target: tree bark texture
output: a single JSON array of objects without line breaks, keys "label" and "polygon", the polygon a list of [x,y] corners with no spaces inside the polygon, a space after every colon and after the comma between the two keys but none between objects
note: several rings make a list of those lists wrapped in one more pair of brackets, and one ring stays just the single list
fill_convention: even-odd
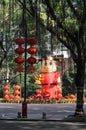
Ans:
[{"label": "tree bark texture", "polygon": [[77,98],[76,105],[75,116],[84,116],[84,112],[83,108],[84,102],[84,96],[83,98],[84,94],[84,86],[85,72],[85,63],[83,62],[84,61],[79,59],[76,64],[77,71],[76,69],[76,71],[75,82],[77,90]]}]

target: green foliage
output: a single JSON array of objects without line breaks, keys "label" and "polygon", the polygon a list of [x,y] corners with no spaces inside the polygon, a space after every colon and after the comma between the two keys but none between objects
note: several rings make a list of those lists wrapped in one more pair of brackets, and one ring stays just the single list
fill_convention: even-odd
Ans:
[{"label": "green foliage", "polygon": [[37,72],[36,72],[32,74],[29,74],[28,77],[27,81],[28,79],[27,86],[27,96],[29,96],[33,94],[35,94],[36,90],[37,89],[41,89],[41,86],[36,84],[35,83],[35,77],[36,73],[38,73],[40,70],[40,65],[39,64],[34,66],[38,67],[37,68]]},{"label": "green foliage", "polygon": [[74,74],[75,76],[74,71],[72,67],[69,71],[65,72],[62,78],[62,85],[63,93],[64,97],[66,95],[72,94],[76,94],[76,89],[75,85],[74,76]]},{"label": "green foliage", "polygon": [[28,96],[32,95],[36,93],[36,89],[41,89],[41,87],[40,86],[30,82],[27,87],[27,96]]},{"label": "green foliage", "polygon": [[[27,79],[26,86],[27,90],[26,93],[27,97],[31,95],[36,93],[36,89],[40,89],[42,87],[39,85],[35,84],[35,75],[40,72],[40,63],[34,65],[37,70],[36,72],[32,73],[27,73]],[[23,80],[21,80],[21,81],[22,91],[21,89],[22,93],[22,96],[24,96],[24,74],[21,76],[23,76]]]}]

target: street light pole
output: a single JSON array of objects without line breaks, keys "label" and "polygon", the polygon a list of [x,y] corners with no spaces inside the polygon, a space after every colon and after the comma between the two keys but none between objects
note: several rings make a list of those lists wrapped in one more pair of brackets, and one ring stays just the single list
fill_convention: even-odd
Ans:
[{"label": "street light pole", "polygon": [[27,108],[26,95],[26,85],[27,75],[26,71],[27,67],[26,65],[27,59],[27,28],[26,15],[26,0],[23,0],[23,28],[25,41],[25,62],[24,75],[24,102],[22,104],[22,116],[23,118],[27,118]]}]

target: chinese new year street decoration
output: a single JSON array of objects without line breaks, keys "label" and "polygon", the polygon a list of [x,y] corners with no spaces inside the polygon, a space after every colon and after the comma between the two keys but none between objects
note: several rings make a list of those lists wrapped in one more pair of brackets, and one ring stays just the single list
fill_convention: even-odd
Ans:
[{"label": "chinese new year street decoration", "polygon": [[18,85],[14,86],[14,98],[15,100],[19,100],[21,98],[20,93],[20,89],[22,88]]},{"label": "chinese new year street decoration", "polygon": [[41,65],[41,72],[37,74],[35,78],[36,82],[34,83],[41,85],[42,89],[41,87],[41,93],[38,93],[40,91],[36,91],[37,93],[38,94],[42,95],[43,97],[54,98],[62,98],[62,94],[61,83],[61,78],[59,70],[58,72],[57,69],[56,62],[53,57],[48,55],[48,56],[42,58]]},{"label": "chinese new year street decoration", "polygon": [[[27,72],[32,73],[36,71],[36,67],[35,69],[34,65],[36,62],[35,53],[36,55],[37,49],[35,46],[38,42],[36,38],[35,37],[31,37],[27,39],[27,44],[31,47],[27,48],[27,53],[31,54],[29,55],[31,56],[27,58],[27,62],[29,65],[29,67],[27,67]],[[25,52],[25,48],[21,46],[24,44],[25,44],[25,42],[24,38],[20,37],[19,37],[14,40],[14,41],[17,46],[18,44],[18,46],[15,50],[15,54],[16,52],[17,56],[14,60],[15,63],[17,63],[17,67],[15,69],[16,72],[23,72],[24,68],[22,65],[23,62],[24,64],[24,60],[25,60],[23,56],[21,55]]]},{"label": "chinese new year street decoration", "polygon": [[[22,104],[22,116],[23,118],[27,118],[27,109],[26,94],[26,76],[27,78],[26,74],[29,73],[34,73],[36,71],[36,67],[35,69],[34,65],[36,62],[35,53],[37,52],[37,48],[35,46],[38,42],[36,38],[35,37],[31,37],[27,39],[25,36],[25,39],[21,37],[18,37],[20,38],[16,38],[14,41],[16,45],[17,44],[18,46],[15,50],[15,54],[16,52],[17,56],[14,60],[14,62],[18,64],[16,68],[15,69],[16,72],[23,72],[23,70],[24,70],[24,102]],[[14,88],[16,89],[15,90],[14,94],[16,99],[19,99],[20,97],[20,93],[19,89]],[[23,68],[23,66],[21,65],[24,61],[25,65],[24,63],[24,69]],[[26,44],[25,45],[23,49],[22,44]],[[30,56],[27,58],[27,52]],[[21,55],[25,52],[24,57]],[[27,48],[28,47],[30,48]]]},{"label": "chinese new year street decoration", "polygon": [[18,39],[17,37],[14,41],[17,46],[18,44],[18,46],[15,50],[15,54],[16,52],[17,56],[14,60],[16,64],[17,62],[17,67],[15,68],[15,72],[23,72],[24,69],[22,65],[21,65],[24,61],[24,57],[22,57],[22,55],[25,51],[25,50],[22,46],[22,44],[26,43],[25,42],[24,38],[20,37]]},{"label": "chinese new year street decoration", "polygon": [[37,48],[35,46],[38,42],[36,38],[32,37],[30,38],[29,38],[27,42],[29,44],[27,45],[31,45],[30,46],[27,51],[29,51],[27,52],[31,55],[30,56],[27,60],[28,63],[30,64],[27,70],[29,73],[32,73],[36,71],[36,68],[33,66],[36,62],[35,53],[37,52]]},{"label": "chinese new year street decoration", "polygon": [[8,100],[9,98],[9,93],[10,95],[9,91],[10,87],[8,86],[4,86],[4,93],[3,91],[4,95],[4,99]]},{"label": "chinese new year street decoration", "polygon": [[17,85],[15,85],[13,91],[13,93],[10,92],[10,86],[4,86],[3,92],[4,96],[3,96],[5,100],[15,100],[19,101],[21,98],[21,86]]}]

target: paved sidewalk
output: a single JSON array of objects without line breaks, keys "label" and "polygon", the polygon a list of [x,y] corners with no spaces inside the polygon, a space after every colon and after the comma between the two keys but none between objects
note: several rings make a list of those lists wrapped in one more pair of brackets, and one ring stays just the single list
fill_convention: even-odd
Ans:
[{"label": "paved sidewalk", "polygon": [[[61,121],[65,119],[70,115],[73,115],[75,111],[76,104],[74,103],[67,104],[69,103],[61,104],[28,104],[27,109],[27,118],[17,118],[18,116],[18,112],[22,113],[22,104],[12,104],[8,103],[6,104],[0,103],[0,119],[3,120],[7,119],[10,120],[34,120],[38,121],[45,120],[49,121],[47,120],[57,121]],[[86,111],[86,105],[85,103],[84,107],[85,113]],[[71,117],[68,118],[71,120]],[[43,113],[45,114],[43,117]],[[82,120],[84,120],[83,118]]]},{"label": "paved sidewalk", "polygon": [[[46,118],[48,120],[62,120],[63,118],[68,116],[69,115],[74,113],[75,108],[75,104],[28,104],[27,109],[27,119],[32,120],[39,120],[43,119],[43,112],[44,114],[45,112],[45,116],[44,118]],[[5,104],[1,103],[0,106],[0,119],[16,119],[18,115],[17,116],[18,112],[20,112],[22,113],[22,104],[11,104],[9,103]]]},{"label": "paved sidewalk", "polygon": [[[28,104],[28,109],[27,114],[28,112],[28,117],[26,118],[17,118],[17,113],[20,112],[21,112],[22,105],[20,104],[14,104],[6,103],[8,104],[0,103],[0,130],[31,130],[35,129],[36,130],[60,130],[58,129],[65,130],[86,130],[86,119],[84,118],[76,118],[72,117],[66,118],[67,117],[74,114],[76,104],[44,104]],[[43,115],[41,114],[44,112],[46,112],[46,119],[43,119]],[[86,111],[86,105],[85,103],[84,107],[85,113]]]}]

